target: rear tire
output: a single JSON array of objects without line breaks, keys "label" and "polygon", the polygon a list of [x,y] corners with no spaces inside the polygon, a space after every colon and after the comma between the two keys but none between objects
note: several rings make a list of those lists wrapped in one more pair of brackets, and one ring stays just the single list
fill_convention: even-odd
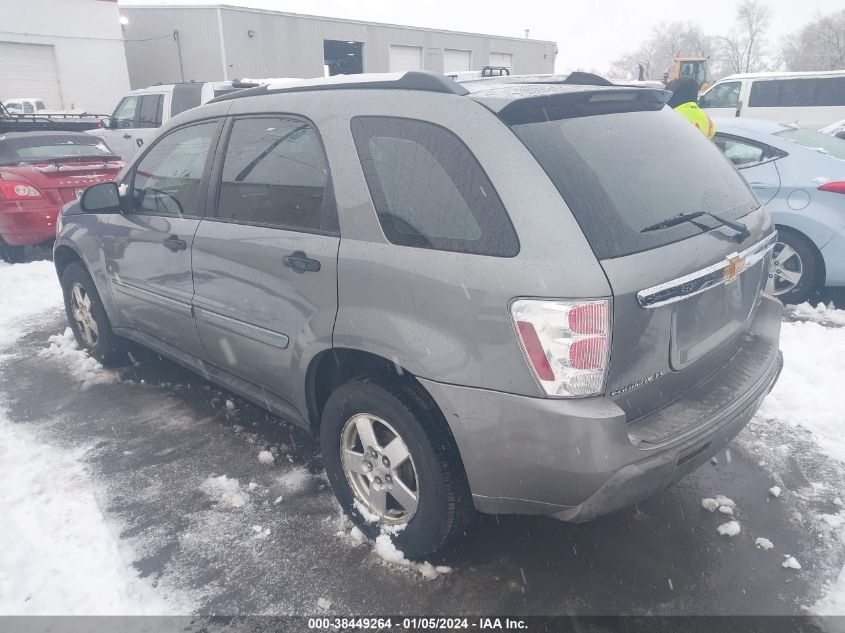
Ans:
[{"label": "rear tire", "polygon": [[0,260],[13,264],[18,263],[22,263],[25,259],[25,246],[15,246],[7,244],[0,236]]},{"label": "rear tire", "polygon": [[61,279],[68,323],[79,346],[91,356],[107,367],[122,365],[126,359],[124,341],[114,334],[99,295],[90,274],[78,263],[71,263],[65,269]]},{"label": "rear tire", "polygon": [[785,304],[796,304],[806,302],[818,288],[819,270],[816,252],[812,244],[805,238],[796,232],[783,228],[778,228],[778,239],[773,252],[767,288],[769,292],[775,296]]},{"label": "rear tire", "polygon": [[[473,513],[471,496],[458,452],[439,411],[430,404],[414,383],[389,376],[378,375],[355,378],[339,386],[328,399],[323,411],[320,432],[323,461],[332,488],[343,510],[363,533],[371,538],[378,537],[383,527],[390,529],[395,546],[409,558],[418,558],[435,551],[463,532]],[[386,513],[376,511],[379,491],[383,496]],[[417,494],[413,513],[408,511],[409,492]],[[397,452],[403,457],[392,464],[384,459]],[[395,450],[399,439],[408,455]],[[376,429],[367,443],[363,440],[369,433],[368,428]],[[368,444],[376,444],[374,455],[367,452]],[[385,481],[391,485],[385,493],[381,486]],[[347,454],[346,461],[341,456],[342,449]]]}]

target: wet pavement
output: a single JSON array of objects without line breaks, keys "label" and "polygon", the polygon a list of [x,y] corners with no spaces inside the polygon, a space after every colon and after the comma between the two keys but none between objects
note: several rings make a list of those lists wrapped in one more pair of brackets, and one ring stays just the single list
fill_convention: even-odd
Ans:
[{"label": "wet pavement", "polygon": [[[814,536],[812,527],[795,512],[829,511],[819,499],[774,499],[767,494],[773,477],[763,465],[768,449],[756,436],[780,442],[753,423],[715,464],[709,463],[662,494],[634,508],[585,524],[573,525],[542,518],[478,516],[461,539],[429,562],[452,567],[452,572],[429,581],[413,570],[387,564],[374,554],[371,543],[355,544],[321,473],[317,444],[308,434],[235,397],[174,364],[142,350],[132,352],[138,364],[119,370],[120,382],[82,387],[66,360],[38,355],[51,335],[64,331],[64,318],[57,310],[17,345],[13,356],[0,360],[0,388],[12,421],[36,428],[44,441],[67,447],[90,447],[84,458],[91,469],[103,512],[135,554],[135,568],[167,593],[183,596],[204,614],[315,614],[320,597],[332,603],[327,613],[388,614],[798,614],[815,601],[839,569],[841,553]],[[806,487],[809,476],[838,476],[812,450],[796,450],[794,455],[780,456],[779,471],[786,487]],[[733,538],[718,535],[715,527],[731,518],[703,510],[700,499],[721,494],[736,500],[741,533]],[[238,480],[242,506],[224,503],[207,479],[222,476]],[[798,572],[781,568],[782,554],[788,551],[803,563]],[[257,453],[269,447],[279,453],[273,465],[261,464]],[[753,542],[761,535],[777,544],[774,551],[759,551]]]}]

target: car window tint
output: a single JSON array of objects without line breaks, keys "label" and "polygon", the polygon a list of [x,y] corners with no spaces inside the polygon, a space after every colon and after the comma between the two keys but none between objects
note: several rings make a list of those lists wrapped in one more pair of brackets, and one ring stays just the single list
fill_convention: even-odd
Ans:
[{"label": "car window tint", "polygon": [[162,111],[163,95],[144,95],[141,99],[138,128],[159,128],[162,122]]},{"label": "car window tint", "polygon": [[135,128],[136,111],[138,106],[139,97],[135,96],[131,96],[123,99],[116,109],[112,119],[112,127],[120,129]]},{"label": "car window tint", "polygon": [[451,132],[435,124],[409,119],[385,117],[356,117],[352,123],[353,135],[368,187],[385,236],[393,243],[408,246],[499,256],[515,256],[519,249],[517,237],[502,203],[488,178],[475,158],[461,140]]},{"label": "car window tint", "polygon": [[218,217],[222,219],[297,230],[320,231],[336,231],[337,225],[332,194],[327,194],[328,166],[317,131],[311,124],[302,120],[286,117],[238,118],[233,124],[224,160],[218,204]]},{"label": "car window tint", "polygon": [[730,161],[738,167],[749,166],[762,162],[766,156],[766,152],[765,147],[755,144],[746,142],[733,138],[717,134],[713,139],[716,144]]},{"label": "car window tint", "polygon": [[845,77],[837,77],[833,78],[822,78],[818,79],[818,89],[816,93],[816,100],[815,105],[820,106],[845,106]]},{"label": "car window tint", "polygon": [[728,82],[715,85],[711,90],[701,97],[700,104],[702,108],[736,108],[738,104],[741,85],[740,82]]},{"label": "car window tint", "polygon": [[210,146],[217,133],[218,123],[211,121],[178,129],[161,138],[136,166],[132,191],[132,211],[136,213],[146,213],[160,215],[200,215],[201,190],[200,183]]}]

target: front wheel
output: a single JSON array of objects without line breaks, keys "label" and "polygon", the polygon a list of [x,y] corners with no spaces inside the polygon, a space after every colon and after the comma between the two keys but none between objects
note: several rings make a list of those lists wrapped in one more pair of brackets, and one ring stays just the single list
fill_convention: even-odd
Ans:
[{"label": "front wheel", "polygon": [[815,253],[810,243],[803,237],[789,230],[779,229],[778,241],[774,246],[767,287],[767,290],[785,304],[797,304],[807,301],[817,288],[818,276],[818,267]]},{"label": "front wheel", "polygon": [[392,534],[397,548],[410,558],[417,558],[435,551],[463,531],[472,515],[472,502],[458,452],[438,411],[429,404],[413,383],[387,376],[354,378],[336,389],[324,407],[320,432],[323,460],[331,486],[343,510],[367,536],[374,539],[384,528]]},{"label": "front wheel", "polygon": [[106,366],[118,365],[125,357],[122,342],[113,332],[101,300],[91,277],[83,267],[76,263],[70,263],[61,277],[67,319],[78,345],[94,358]]}]

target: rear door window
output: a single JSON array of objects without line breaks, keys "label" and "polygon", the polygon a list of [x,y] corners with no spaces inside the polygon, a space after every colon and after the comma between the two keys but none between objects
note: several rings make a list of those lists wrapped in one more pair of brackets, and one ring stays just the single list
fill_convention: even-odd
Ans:
[{"label": "rear door window", "polygon": [[366,181],[383,231],[390,242],[404,246],[499,256],[515,256],[519,249],[517,237],[502,203],[488,178],[476,159],[458,137],[448,130],[435,124],[411,119],[388,117],[358,117],[352,120],[352,131]]},{"label": "rear door window", "polygon": [[540,163],[572,211],[599,259],[613,258],[651,249],[705,232],[715,227],[716,222],[686,222],[662,230],[644,231],[646,227],[683,212],[704,211],[734,220],[756,209],[759,205],[747,185],[719,149],[685,119],[667,107],[550,120],[553,108],[538,110],[533,117],[523,113],[520,119],[534,122],[512,124],[512,129]]},{"label": "rear door window", "polygon": [[738,168],[749,167],[766,161],[769,157],[767,150],[767,146],[725,135],[717,133],[714,137],[713,141],[722,151],[729,160]]},{"label": "rear door window", "polygon": [[233,123],[223,165],[216,217],[223,220],[310,232],[337,232],[337,223],[334,199],[329,190],[329,171],[321,141],[314,126],[302,119],[280,116],[236,119]]},{"label": "rear door window", "polygon": [[162,120],[162,111],[163,95],[159,94],[155,95],[144,95],[141,99],[138,128],[157,128],[161,126]]}]

